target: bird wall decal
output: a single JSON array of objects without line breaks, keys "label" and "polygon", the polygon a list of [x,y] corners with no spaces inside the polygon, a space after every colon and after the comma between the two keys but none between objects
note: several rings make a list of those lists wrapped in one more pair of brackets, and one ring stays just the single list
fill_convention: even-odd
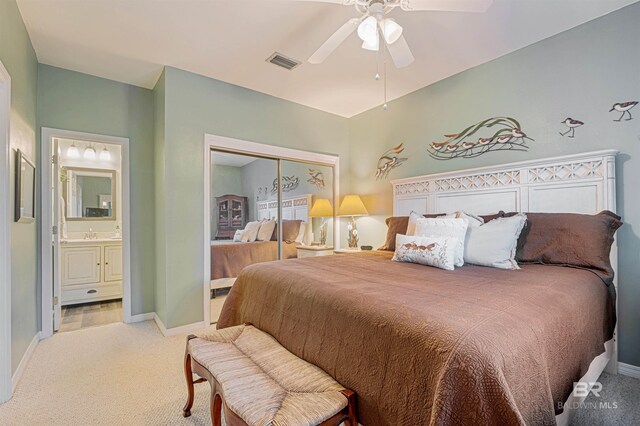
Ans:
[{"label": "bird wall decal", "polygon": [[492,151],[508,150],[525,151],[529,149],[526,140],[534,141],[522,130],[520,123],[516,119],[509,117],[492,117],[479,122],[466,128],[462,132],[448,133],[443,136],[448,139],[440,142],[432,142],[428,147],[429,154],[433,159],[444,160],[456,158],[473,158]]},{"label": "bird wall decal", "polygon": [[324,175],[323,175],[322,171],[315,169],[308,169],[308,171],[310,178],[306,180],[308,182],[315,186],[319,190],[324,189],[325,185]]},{"label": "bird wall decal", "polygon": [[625,121],[633,120],[630,110],[636,106],[640,102],[636,101],[627,101],[629,102],[615,103],[608,112],[611,112],[615,110],[622,113],[618,119],[612,120],[615,121],[620,122],[627,113],[628,117]]},{"label": "bird wall decal", "polygon": [[406,158],[398,156],[404,151],[403,142],[397,146],[386,151],[379,159],[377,164],[376,175],[376,179],[385,179],[388,175],[391,170],[398,167],[404,163],[408,159]]},{"label": "bird wall decal", "polygon": [[564,132],[560,132],[558,133],[562,136],[569,134],[568,138],[574,138],[575,134],[575,129],[580,126],[584,125],[584,122],[577,120],[573,119],[569,117],[564,120],[561,123],[566,125],[568,128],[568,130]]}]

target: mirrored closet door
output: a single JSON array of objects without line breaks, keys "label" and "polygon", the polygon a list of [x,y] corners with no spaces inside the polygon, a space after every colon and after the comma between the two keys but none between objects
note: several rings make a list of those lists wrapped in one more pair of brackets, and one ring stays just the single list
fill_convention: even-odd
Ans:
[{"label": "mirrored closet door", "polygon": [[334,168],[328,165],[224,150],[212,150],[210,154],[211,173],[210,177],[211,271],[211,322],[217,321],[225,296],[242,269],[255,263],[302,257],[333,254],[333,236],[335,212],[334,199]]}]

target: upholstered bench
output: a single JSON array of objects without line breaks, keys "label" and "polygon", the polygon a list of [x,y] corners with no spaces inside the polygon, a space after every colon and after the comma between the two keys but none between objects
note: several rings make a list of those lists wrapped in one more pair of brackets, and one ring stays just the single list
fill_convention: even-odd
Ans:
[{"label": "upholstered bench", "polygon": [[[213,425],[220,426],[222,409],[228,426],[307,425],[336,426],[343,422],[349,426],[357,426],[355,393],[341,385],[319,368],[295,356],[279,344],[273,337],[249,324],[219,330],[200,336],[190,335],[187,340],[184,368],[188,391],[188,399],[182,413],[186,417],[190,416],[194,398],[194,383],[209,381],[211,388],[210,410]],[[193,373],[201,378],[194,380]]]}]

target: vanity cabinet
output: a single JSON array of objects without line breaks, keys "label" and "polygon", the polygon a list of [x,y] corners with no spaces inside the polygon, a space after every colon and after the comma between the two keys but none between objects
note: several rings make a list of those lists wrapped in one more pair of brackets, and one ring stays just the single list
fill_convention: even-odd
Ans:
[{"label": "vanity cabinet", "polygon": [[122,244],[120,240],[81,240],[79,241],[65,241],[61,243],[60,256],[61,266],[60,270],[62,305],[68,305],[122,298],[122,283],[123,271]]}]

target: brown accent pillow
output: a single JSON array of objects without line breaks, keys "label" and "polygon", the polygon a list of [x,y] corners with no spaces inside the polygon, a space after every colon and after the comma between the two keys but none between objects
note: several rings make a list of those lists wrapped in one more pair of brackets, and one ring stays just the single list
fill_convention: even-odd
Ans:
[{"label": "brown accent pillow", "polygon": [[[283,231],[282,235],[283,241],[293,241],[296,239],[299,232],[302,220],[289,220],[283,219],[282,221]],[[277,223],[273,234],[270,241],[277,241],[278,235],[278,226]]]},{"label": "brown accent pillow", "polygon": [[589,269],[594,271],[609,284],[613,281],[613,270],[610,263],[610,253],[616,230],[623,224],[621,217],[609,211],[604,211],[594,215],[559,213],[527,213],[527,222],[519,238],[516,258],[518,262],[565,265]]},{"label": "brown accent pillow", "polygon": [[[396,217],[388,217],[385,222],[388,227],[385,244],[377,249],[380,250],[391,251],[395,251],[396,235],[399,234],[406,234],[408,226],[409,220],[409,216],[398,216]],[[428,218],[435,218],[443,215],[441,214],[424,214],[423,217]]]}]

